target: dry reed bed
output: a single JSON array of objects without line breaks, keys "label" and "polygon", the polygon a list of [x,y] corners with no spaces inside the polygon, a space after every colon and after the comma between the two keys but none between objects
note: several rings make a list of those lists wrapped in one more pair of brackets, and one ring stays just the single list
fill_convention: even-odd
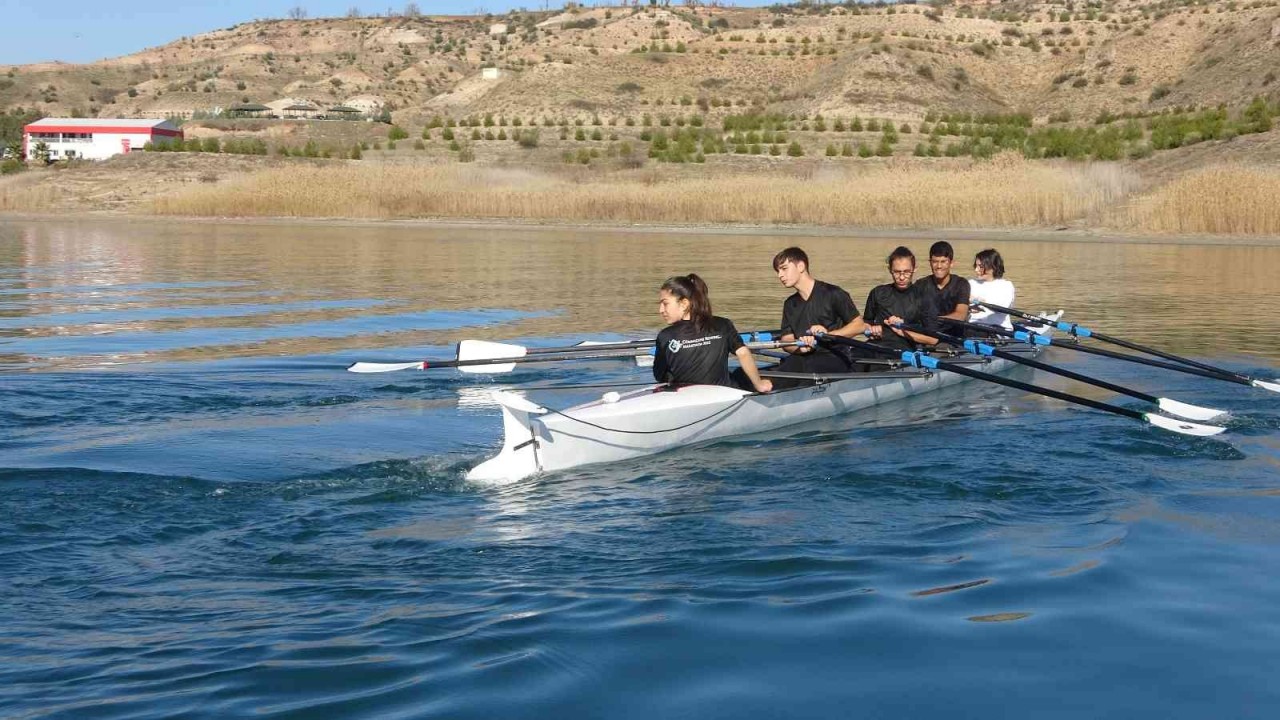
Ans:
[{"label": "dry reed bed", "polygon": [[1280,169],[1229,165],[1203,169],[1178,178],[1110,214],[1110,224],[1127,229],[1156,233],[1280,236]]},{"label": "dry reed bed", "polygon": [[195,188],[152,201],[151,211],[157,214],[203,216],[401,218],[480,218],[647,223],[771,223],[884,227],[1017,227],[1050,226],[1101,213],[1136,187],[1136,177],[1116,165],[1043,165],[1004,158],[966,168],[882,167],[833,172],[807,179],[773,173],[655,181],[655,174],[602,175],[597,181],[577,182],[547,174],[471,166],[380,166],[355,164],[339,167],[266,170],[216,186]]},{"label": "dry reed bed", "polygon": [[33,185],[16,182],[22,178],[13,178],[0,185],[0,212],[42,212],[54,209],[58,200],[56,189],[49,185]]}]

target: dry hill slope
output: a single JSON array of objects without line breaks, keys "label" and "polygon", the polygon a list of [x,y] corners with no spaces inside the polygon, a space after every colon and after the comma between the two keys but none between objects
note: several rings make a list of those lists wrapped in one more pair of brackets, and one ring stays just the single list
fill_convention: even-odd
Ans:
[{"label": "dry hill slope", "polygon": [[[1280,60],[1280,5],[1276,2],[1095,0],[1091,2],[966,3],[935,10],[921,6],[796,6],[771,9],[699,8],[695,9],[599,8],[567,13],[520,13],[483,17],[384,17],[252,22],[192,37],[123,57],[82,65],[56,64],[0,67],[0,109],[33,108],[48,115],[131,116],[189,115],[243,103],[295,98],[330,106],[360,98],[388,105],[398,121],[409,122],[432,114],[623,115],[699,102],[711,117],[747,106],[785,113],[816,113],[919,119],[928,111],[1012,112],[1090,118],[1100,112],[1147,111],[1178,105],[1238,105],[1258,94],[1274,93]],[[499,67],[497,80],[481,80],[482,67]]]}]

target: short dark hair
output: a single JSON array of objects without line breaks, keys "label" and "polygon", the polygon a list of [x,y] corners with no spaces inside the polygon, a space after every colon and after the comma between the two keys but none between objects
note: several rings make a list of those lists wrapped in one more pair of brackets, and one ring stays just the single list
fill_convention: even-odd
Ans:
[{"label": "short dark hair", "polygon": [[809,265],[809,259],[806,253],[800,247],[792,246],[784,249],[777,254],[773,259],[773,268],[776,272],[783,263],[789,262],[793,264],[801,262],[805,264],[807,272]]},{"label": "short dark hair", "polygon": [[991,270],[995,278],[999,279],[1003,277],[1005,273],[1005,267],[1001,255],[994,249],[989,248],[977,253],[975,257],[975,263],[979,263],[986,269]]},{"label": "short dark hair", "polygon": [[908,258],[911,260],[913,267],[916,266],[916,258],[910,249],[904,246],[898,246],[887,258],[887,265],[891,267],[892,263],[897,259]]},{"label": "short dark hair", "polygon": [[932,244],[929,250],[929,257],[944,257],[949,260],[954,260],[954,250],[950,243],[944,240],[940,240]]}]

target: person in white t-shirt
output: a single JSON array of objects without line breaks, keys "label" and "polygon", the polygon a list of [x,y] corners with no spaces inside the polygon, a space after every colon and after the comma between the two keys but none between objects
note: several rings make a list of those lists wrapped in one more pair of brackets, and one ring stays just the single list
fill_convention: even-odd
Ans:
[{"label": "person in white t-shirt", "polygon": [[[995,249],[986,249],[976,254],[974,264],[975,278],[970,281],[970,303],[988,302],[1005,307],[1013,307],[1016,295],[1015,288],[1012,282],[1004,278],[1005,269],[1002,257]],[[975,323],[1000,326],[1012,330],[1012,324],[1007,314],[990,310],[975,304],[968,321]]]}]

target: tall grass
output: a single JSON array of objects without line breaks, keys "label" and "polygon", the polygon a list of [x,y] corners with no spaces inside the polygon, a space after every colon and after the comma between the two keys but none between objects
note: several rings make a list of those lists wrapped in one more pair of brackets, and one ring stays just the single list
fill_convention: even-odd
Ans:
[{"label": "tall grass", "polygon": [[20,184],[11,182],[0,185],[0,211],[17,212],[43,212],[53,209],[59,199],[57,189],[51,185]]},{"label": "tall grass", "polygon": [[941,169],[879,167],[850,172],[825,170],[811,178],[762,173],[663,180],[653,169],[593,176],[589,183],[555,175],[481,167],[435,166],[352,166],[266,170],[216,187],[196,187],[153,201],[151,211],[168,215],[390,218],[481,218],[656,223],[773,223],[883,227],[1007,227],[1052,225],[1097,214],[1130,191],[1136,182],[1129,173],[1113,165],[1050,165],[1011,160],[963,168]]},{"label": "tall grass", "polygon": [[1193,172],[1176,179],[1112,213],[1110,219],[1113,225],[1142,232],[1280,236],[1280,169],[1229,165],[1213,167]]}]

